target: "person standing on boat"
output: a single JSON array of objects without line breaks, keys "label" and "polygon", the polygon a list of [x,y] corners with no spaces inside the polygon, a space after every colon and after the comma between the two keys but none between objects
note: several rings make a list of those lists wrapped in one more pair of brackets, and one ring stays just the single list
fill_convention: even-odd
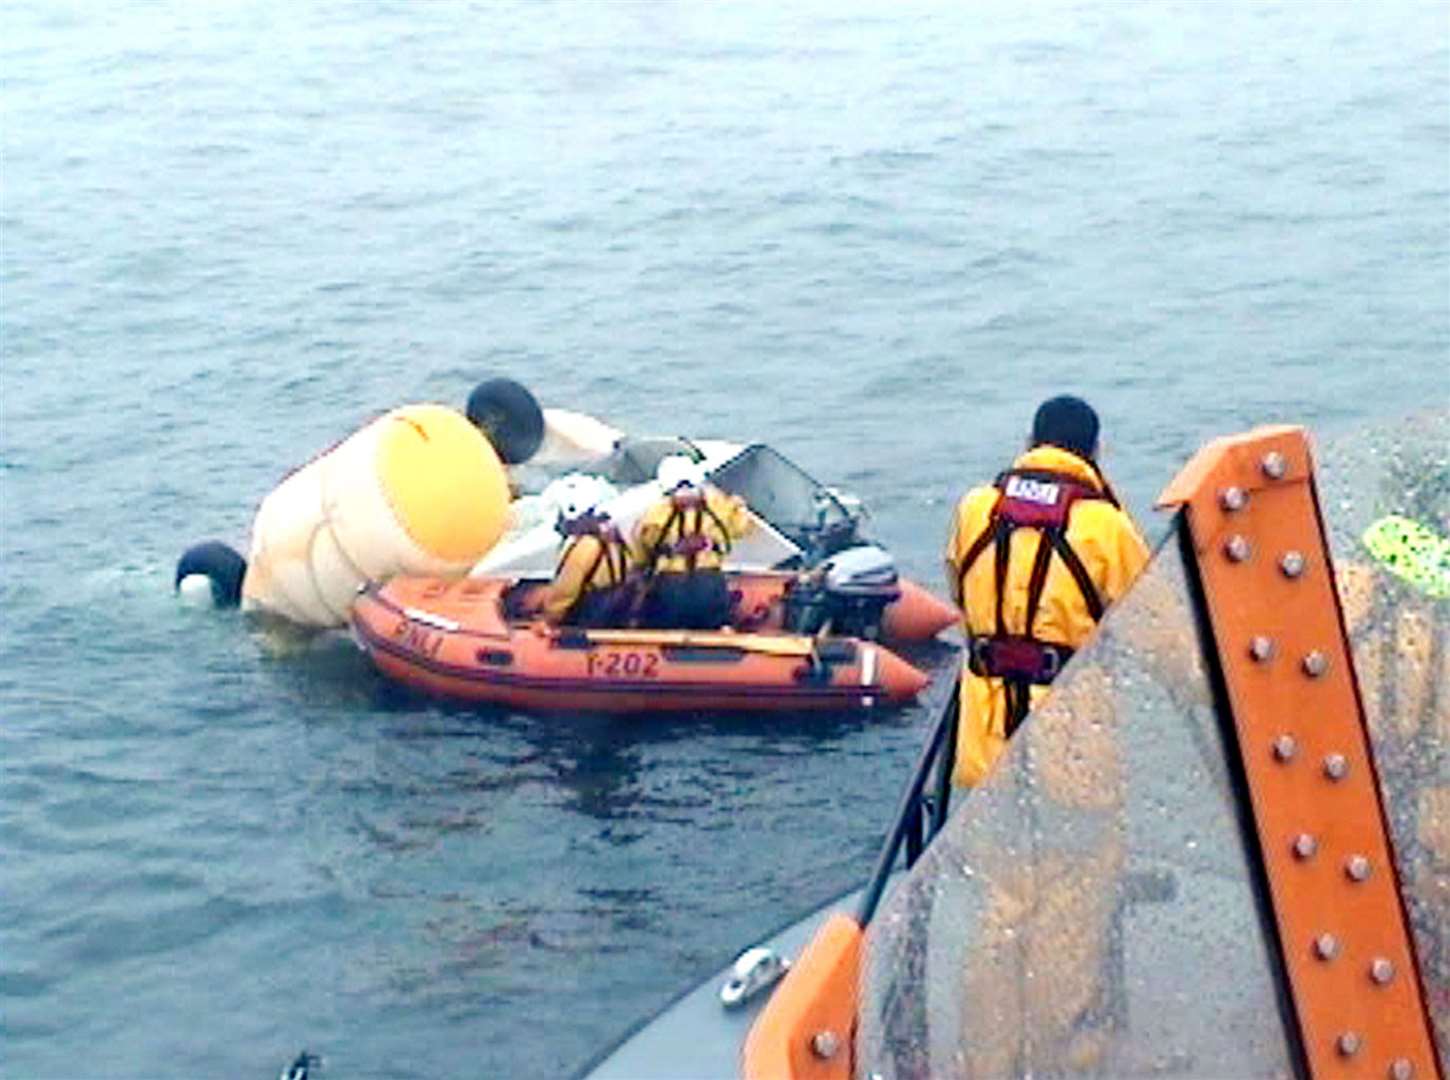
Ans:
[{"label": "person standing on boat", "polygon": [[654,628],[717,629],[729,622],[730,598],[722,567],[734,541],[747,535],[755,524],[744,501],[707,483],[701,466],[680,454],[664,458],[656,472],[665,493],[641,518],[635,530],[633,551],[637,563],[647,575],[641,617],[643,625]]},{"label": "person standing on boat", "polygon": [[552,580],[543,603],[543,616],[553,624],[601,628],[625,626],[629,620],[634,596],[630,553],[625,539],[608,514],[597,507],[599,488],[580,484],[562,493],[556,527],[565,539]]},{"label": "person standing on boat", "polygon": [[1076,649],[1090,637],[1106,608],[1123,594],[1148,561],[1147,545],[1098,467],[1099,419],[1092,407],[1075,396],[1058,396],[1043,402],[1036,412],[1028,448],[993,483],[967,491],[956,507],[945,558],[949,589],[961,611],[969,644],[961,678],[960,717],[953,784],[972,787],[986,775],[1013,732]]}]

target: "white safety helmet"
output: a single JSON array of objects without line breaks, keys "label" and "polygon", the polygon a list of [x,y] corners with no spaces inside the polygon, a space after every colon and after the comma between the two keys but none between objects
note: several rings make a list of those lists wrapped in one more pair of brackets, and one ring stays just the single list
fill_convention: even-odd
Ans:
[{"label": "white safety helmet", "polygon": [[688,486],[701,489],[705,482],[705,471],[701,465],[684,455],[671,455],[662,459],[657,469],[656,475],[664,490],[669,493],[681,486]]},{"label": "white safety helmet", "polygon": [[615,495],[615,488],[601,477],[582,473],[570,473],[557,479],[548,485],[540,495],[554,509],[558,517],[566,521],[571,521],[596,510]]}]

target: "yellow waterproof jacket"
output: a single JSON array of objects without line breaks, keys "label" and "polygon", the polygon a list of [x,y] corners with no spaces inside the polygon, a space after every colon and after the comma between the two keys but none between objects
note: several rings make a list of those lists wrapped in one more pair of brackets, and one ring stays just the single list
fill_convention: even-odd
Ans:
[{"label": "yellow waterproof jacket", "polygon": [[697,569],[719,569],[733,542],[745,536],[754,528],[754,521],[744,501],[707,484],[701,491],[681,491],[663,498],[649,508],[637,524],[634,536],[633,553],[636,563],[650,573],[687,573]]},{"label": "yellow waterproof jacket", "polygon": [[[1087,641],[1096,625],[1084,594],[1061,557],[1055,553],[1050,560],[1033,626],[1025,626],[1030,577],[1040,538],[1039,529],[1019,526],[1011,535],[1002,607],[1004,633],[1077,648]],[[1080,499],[1070,507],[1065,538],[1083,565],[1105,607],[1120,597],[1148,561],[1148,547],[1127,513],[1106,499]],[[989,527],[1001,492],[994,486],[985,485],[969,491],[958,503],[946,552],[946,567],[950,592],[963,612],[963,626],[969,638],[996,635],[995,543],[990,543],[962,577],[962,563],[974,543]],[[1006,689],[1002,679],[977,675],[963,664],[960,720],[953,783],[969,787],[981,781],[1006,744],[1008,712]],[[1034,470],[1060,474],[1097,492],[1104,489],[1098,473],[1085,459],[1059,448],[1043,444],[1017,457],[1012,470]],[[1035,703],[1047,687],[1033,685],[1030,699]]]},{"label": "yellow waterproof jacket", "polygon": [[587,592],[622,585],[628,575],[630,556],[625,540],[613,526],[608,526],[600,533],[586,533],[568,538],[557,563],[555,573],[544,602],[543,611],[545,618],[552,623],[562,622],[573,610]]}]

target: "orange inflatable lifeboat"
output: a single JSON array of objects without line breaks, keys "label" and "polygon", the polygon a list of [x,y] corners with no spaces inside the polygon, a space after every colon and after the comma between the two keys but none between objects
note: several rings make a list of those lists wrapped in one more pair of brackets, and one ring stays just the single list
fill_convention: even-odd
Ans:
[{"label": "orange inflatable lifeboat", "polygon": [[822,637],[762,630],[784,610],[789,574],[731,575],[748,628],[696,631],[554,627],[538,619],[509,616],[510,611],[529,610],[540,584],[490,576],[457,580],[405,577],[365,588],[354,602],[351,619],[354,637],[384,675],[426,693],[525,709],[623,712],[690,710],[847,710],[907,702],[927,685],[929,677],[882,645],[853,637]]}]

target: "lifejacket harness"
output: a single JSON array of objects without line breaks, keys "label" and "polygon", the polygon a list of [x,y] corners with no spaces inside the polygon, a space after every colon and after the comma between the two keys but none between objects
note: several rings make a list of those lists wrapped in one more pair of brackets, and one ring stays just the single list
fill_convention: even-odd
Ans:
[{"label": "lifejacket harness", "polygon": [[[709,505],[704,493],[697,491],[677,491],[671,494],[672,509],[660,532],[660,538],[651,551],[650,566],[652,571],[657,569],[660,561],[667,557],[683,557],[686,561],[687,572],[694,573],[698,556],[709,549],[723,558],[731,549],[728,529]],[[707,518],[714,523],[722,540],[715,540],[706,534],[705,525]],[[672,529],[677,527],[677,536],[672,540],[668,539]],[[693,524],[688,520],[692,511],[694,516]]]},{"label": "lifejacket harness", "polygon": [[[968,548],[959,572],[959,591],[966,596],[966,576],[989,545],[995,545],[995,634],[971,636],[968,657],[970,669],[979,676],[1002,678],[1007,696],[1007,732],[1009,738],[1030,709],[1030,687],[1050,684],[1074,654],[1072,646],[1036,639],[1031,632],[1040,604],[1052,555],[1056,551],[1076,583],[1094,622],[1100,621],[1105,608],[1101,598],[1082,561],[1065,538],[1072,506],[1079,500],[1096,499],[1119,505],[1105,485],[1102,491],[1065,474],[1039,469],[1018,469],[1001,473],[994,484],[999,493],[986,527]],[[1019,528],[1036,529],[1040,536],[1030,574],[1023,636],[1006,633],[1003,609],[1012,533]]]},{"label": "lifejacket harness", "polygon": [[[590,515],[585,515],[562,526],[561,530],[569,541],[559,560],[560,567],[565,564],[582,538],[591,535],[598,540],[598,550],[592,563],[582,579],[580,590],[560,620],[566,622],[573,617],[589,593],[621,587],[627,580],[629,565],[628,552],[622,535],[616,526],[606,519]],[[602,564],[608,569],[609,584],[595,589],[592,583]]]}]

